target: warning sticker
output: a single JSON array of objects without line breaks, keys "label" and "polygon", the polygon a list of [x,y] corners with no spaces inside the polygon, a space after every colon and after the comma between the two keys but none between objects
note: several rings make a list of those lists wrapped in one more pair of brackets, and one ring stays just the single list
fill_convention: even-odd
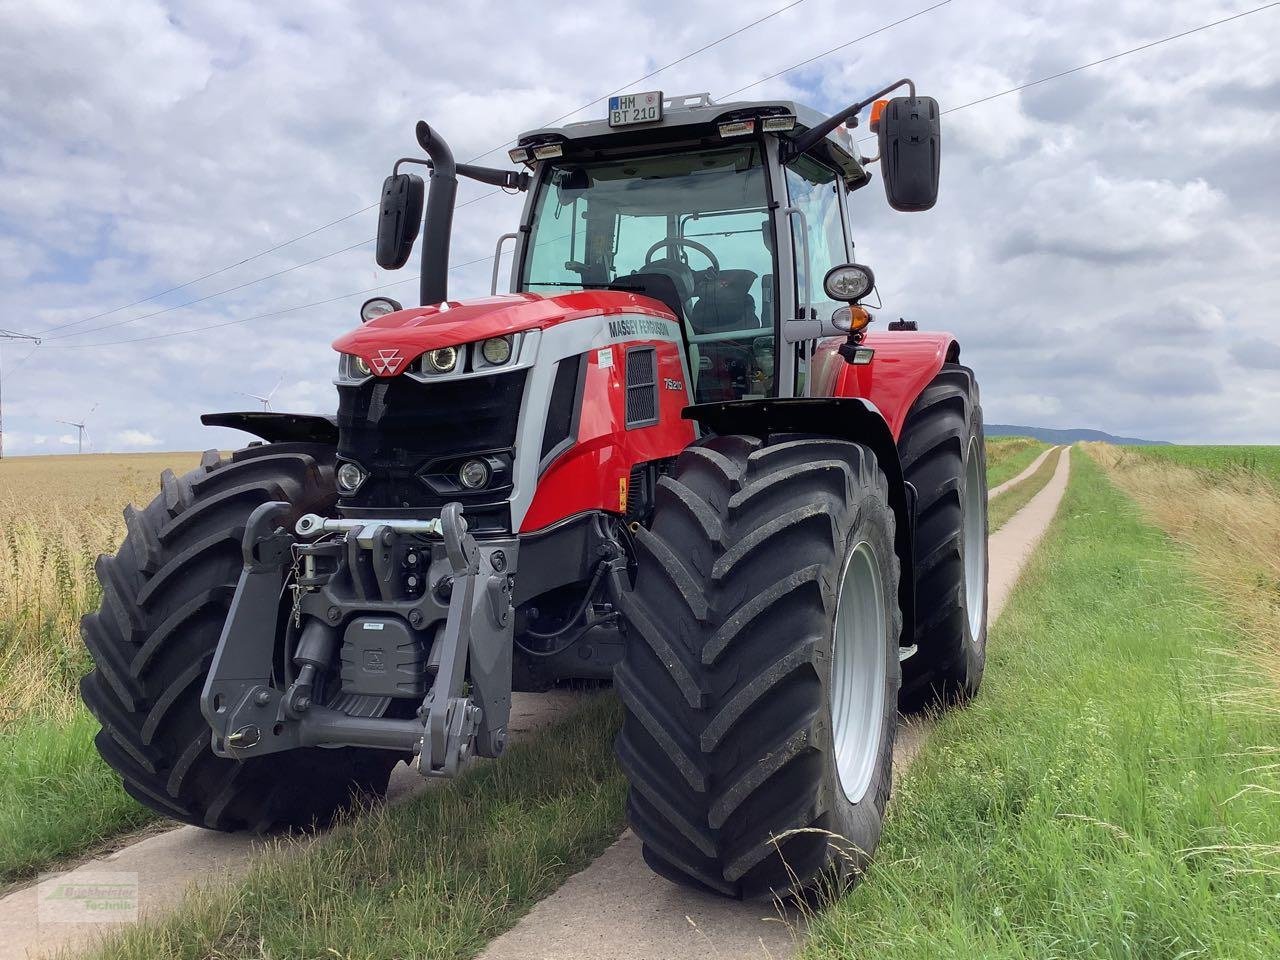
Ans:
[{"label": "warning sticker", "polygon": [[599,350],[597,354],[597,362],[599,367],[604,368],[609,368],[613,366],[613,354],[611,346]]}]

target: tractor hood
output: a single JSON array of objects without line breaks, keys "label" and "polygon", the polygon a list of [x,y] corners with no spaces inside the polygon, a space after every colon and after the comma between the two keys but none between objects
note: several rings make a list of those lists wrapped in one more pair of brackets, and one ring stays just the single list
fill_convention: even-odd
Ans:
[{"label": "tractor hood", "polygon": [[[542,329],[581,318],[617,314],[639,314],[662,318],[674,325],[677,320],[662,303],[647,297],[623,291],[591,290],[552,295],[529,293],[510,294],[403,309],[378,318],[333,341],[333,348],[341,353],[361,357],[387,376],[393,375],[428,350],[463,344],[534,329]],[[398,362],[389,370],[384,362],[389,350],[398,352]]]}]

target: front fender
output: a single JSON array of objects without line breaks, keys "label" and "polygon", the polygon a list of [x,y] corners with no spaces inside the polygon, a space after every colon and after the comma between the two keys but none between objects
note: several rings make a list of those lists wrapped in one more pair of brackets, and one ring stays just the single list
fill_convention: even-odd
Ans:
[{"label": "front fender", "polygon": [[336,446],[339,437],[336,418],[326,416],[259,411],[255,412],[230,412],[205,414],[201,416],[201,424],[241,430],[271,443],[300,442],[322,443]]},{"label": "front fender", "polygon": [[816,397],[812,398],[767,398],[699,404],[683,409],[683,416],[718,434],[743,434],[763,438],[771,434],[794,433],[834,437],[866,445],[875,453],[889,483],[890,505],[896,517],[895,548],[901,563],[899,602],[904,624],[903,639],[915,636],[915,592],[912,572],[915,513],[915,491],[904,480],[895,439],[885,418],[871,401],[858,397]]}]

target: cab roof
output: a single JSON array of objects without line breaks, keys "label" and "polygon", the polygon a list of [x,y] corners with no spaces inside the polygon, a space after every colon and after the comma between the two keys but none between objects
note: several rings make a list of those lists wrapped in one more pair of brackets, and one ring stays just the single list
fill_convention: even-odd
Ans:
[{"label": "cab roof", "polygon": [[[664,146],[671,148],[701,145],[703,141],[728,144],[747,141],[748,135],[721,138],[718,124],[749,118],[792,115],[796,118],[795,128],[775,135],[790,139],[826,121],[826,116],[807,106],[790,100],[737,101],[715,104],[707,92],[687,95],[664,96],[661,121],[611,128],[606,119],[594,119],[553,127],[544,127],[522,133],[517,140],[518,148],[528,148],[557,142],[563,144],[566,156],[581,159],[591,155]],[[843,126],[839,126],[809,152],[839,168],[851,187],[861,186],[870,179],[851,137]]]}]

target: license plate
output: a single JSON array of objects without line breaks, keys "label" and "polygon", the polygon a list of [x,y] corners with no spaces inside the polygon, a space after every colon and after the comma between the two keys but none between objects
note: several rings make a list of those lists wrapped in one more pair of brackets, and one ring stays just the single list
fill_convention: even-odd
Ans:
[{"label": "license plate", "polygon": [[662,119],[663,96],[661,91],[613,96],[609,97],[608,112],[608,123],[611,128],[635,124],[656,122]]}]

